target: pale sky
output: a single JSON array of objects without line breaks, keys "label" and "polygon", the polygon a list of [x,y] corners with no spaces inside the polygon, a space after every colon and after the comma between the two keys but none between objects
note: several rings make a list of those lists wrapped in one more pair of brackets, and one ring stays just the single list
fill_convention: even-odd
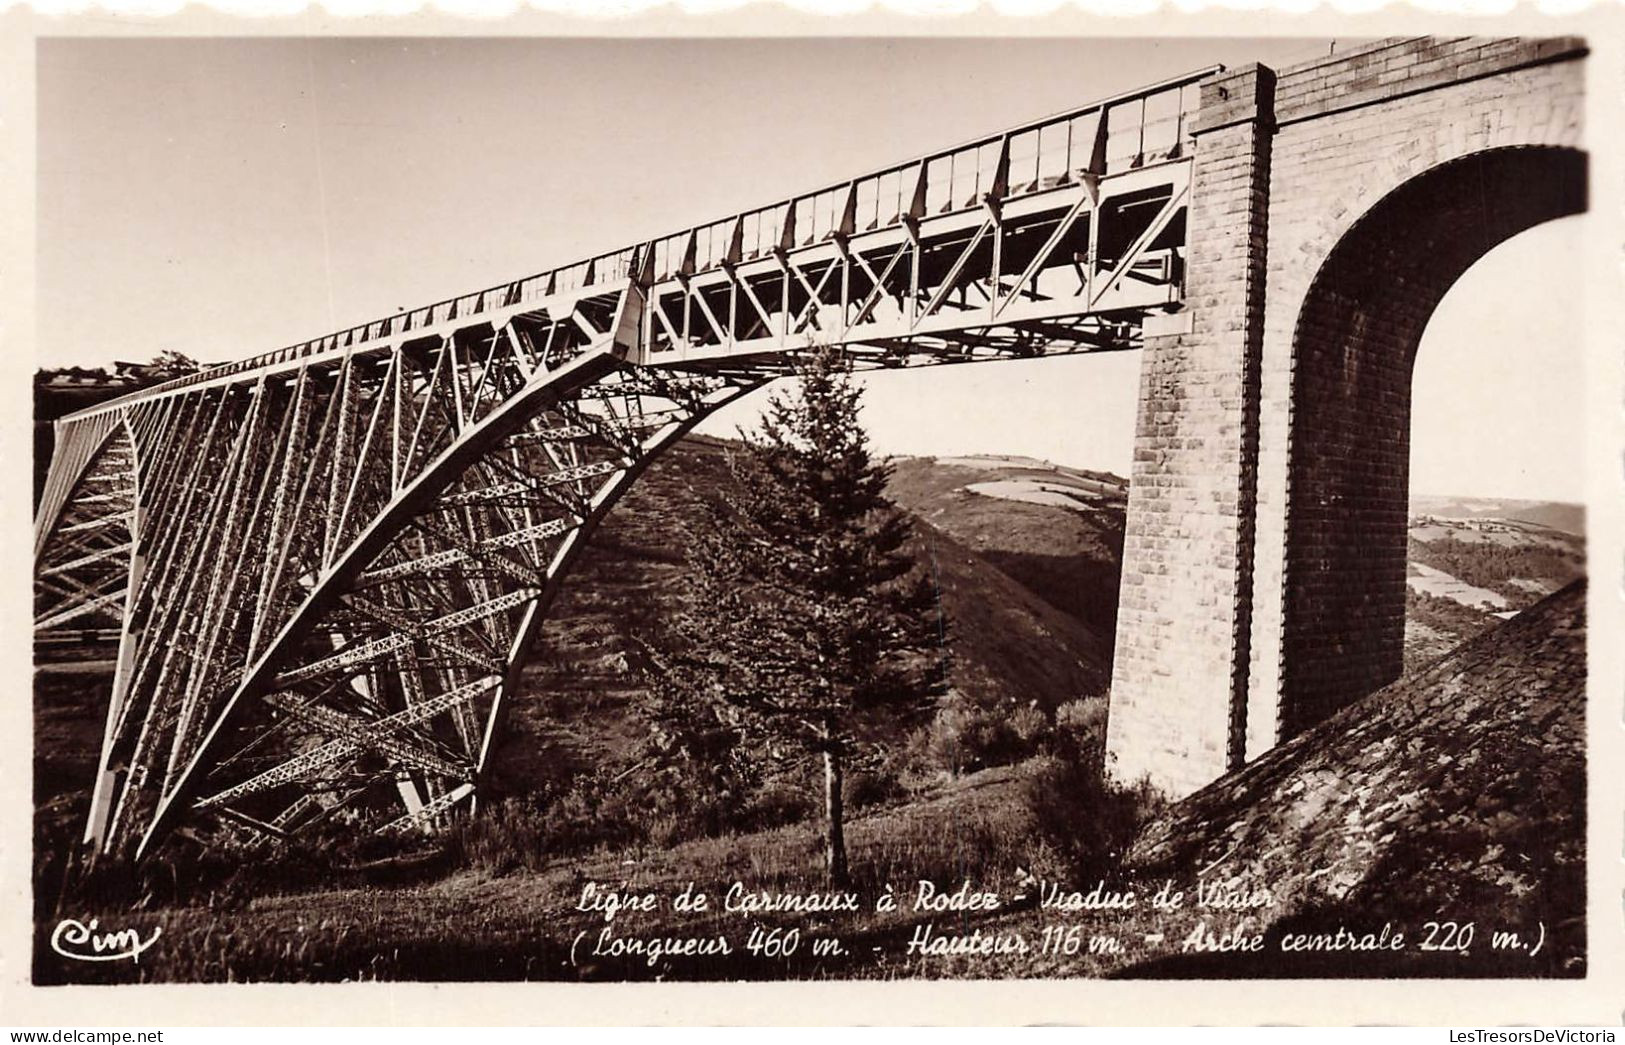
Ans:
[{"label": "pale sky", "polygon": [[[1287,63],[1327,51],[1327,40],[476,40],[52,40],[39,49],[38,364],[47,366],[148,358],[167,348],[212,362],[240,358],[677,230],[1155,80],[1216,64]],[[1576,302],[1581,221],[1574,217],[1529,231],[1485,258],[1454,288],[1431,323],[1416,366],[1412,489],[1423,493],[1582,499],[1581,320]],[[871,379],[866,420],[882,453],[1016,453],[1128,474],[1139,358],[1138,352],[881,374]],[[749,417],[757,395],[706,426],[724,434]],[[1527,301],[1550,302],[1535,317]]]}]

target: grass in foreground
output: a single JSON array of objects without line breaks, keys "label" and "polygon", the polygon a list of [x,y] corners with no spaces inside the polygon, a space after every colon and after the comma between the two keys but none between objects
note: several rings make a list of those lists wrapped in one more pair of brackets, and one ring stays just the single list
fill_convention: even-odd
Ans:
[{"label": "grass in foreground", "polygon": [[[470,869],[416,884],[319,889],[257,898],[243,905],[175,906],[130,913],[115,909],[92,913],[107,927],[135,927],[144,939],[161,929],[160,941],[133,963],[78,964],[61,959],[45,945],[51,926],[42,922],[35,962],[36,982],[418,979],[725,979],[974,975],[1055,975],[1054,964],[1003,954],[965,960],[910,955],[908,944],[920,925],[931,923],[936,934],[1021,933],[1034,948],[1043,932],[1036,909],[1010,910],[1010,897],[1031,890],[1032,876],[1065,878],[1078,863],[1034,820],[1035,797],[1065,782],[1053,759],[1041,759],[963,777],[916,803],[859,816],[848,827],[856,912],[726,911],[728,889],[755,894],[825,894],[818,824],[809,822],[744,836],[709,838],[662,849],[645,847],[567,859],[505,874]],[[1002,898],[996,910],[936,911],[914,909],[921,880],[947,895],[964,885]],[[657,910],[620,912],[610,921],[599,911],[578,909],[590,882],[595,890],[657,895]],[[648,942],[687,939],[714,948],[705,955],[648,955]],[[673,912],[670,899],[690,885],[710,898],[706,911]],[[889,886],[898,909],[875,910]],[[729,942],[726,954],[715,951],[718,936]]]}]

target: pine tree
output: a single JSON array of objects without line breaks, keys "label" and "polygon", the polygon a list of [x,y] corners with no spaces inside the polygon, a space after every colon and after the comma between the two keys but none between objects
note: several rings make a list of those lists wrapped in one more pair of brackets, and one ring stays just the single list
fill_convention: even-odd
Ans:
[{"label": "pine tree", "polygon": [[675,622],[678,651],[663,659],[658,683],[668,724],[714,738],[716,726],[771,757],[812,756],[823,762],[827,870],[832,884],[848,879],[843,824],[843,776],[853,757],[873,753],[904,726],[929,712],[945,681],[944,620],[934,585],[908,554],[909,522],[884,495],[891,469],[872,459],[859,418],[861,391],[839,349],[818,346],[800,362],[795,393],[771,397],[756,433],[744,433],[744,448],[730,459],[731,489],[710,508],[687,549],[691,587],[686,608]]}]

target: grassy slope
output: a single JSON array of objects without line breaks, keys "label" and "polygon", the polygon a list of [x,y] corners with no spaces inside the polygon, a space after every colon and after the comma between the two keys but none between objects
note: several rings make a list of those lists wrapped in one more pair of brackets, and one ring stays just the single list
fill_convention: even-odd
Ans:
[{"label": "grassy slope", "polygon": [[670,896],[690,882],[719,899],[735,880],[755,889],[819,890],[817,830],[807,826],[559,861],[545,870],[501,875],[467,871],[414,884],[380,887],[355,880],[329,889],[259,899],[225,914],[201,906],[115,916],[147,934],[161,923],[167,944],[161,960],[144,960],[140,967],[71,965],[36,952],[36,977],[50,983],[67,974],[101,983],[146,980],[429,978],[437,979],[770,978],[786,975],[886,975],[898,968],[871,948],[896,949],[896,936],[917,920],[907,912],[876,918],[871,912],[882,881],[906,888],[921,874],[949,884],[967,876],[998,890],[1012,887],[1011,871],[1034,854],[1034,833],[1021,805],[1021,770],[1005,767],[962,779],[933,798],[909,807],[853,817],[848,835],[856,888],[864,898],[865,916],[804,919],[788,915],[754,919],[714,910],[698,916],[661,911],[619,916],[613,930],[618,936],[727,935],[741,946],[752,924],[802,926],[806,933],[840,934],[851,954],[837,960],[813,960],[809,947],[791,964],[732,956],[718,962],[593,959],[584,950],[577,965],[570,964],[570,945],[580,931],[595,937],[605,923],[601,915],[575,910],[585,882]]},{"label": "grassy slope", "polygon": [[[716,900],[736,881],[751,891],[821,892],[816,831],[808,826],[567,860],[501,876],[469,872],[387,887],[352,879],[315,892],[255,898],[245,909],[223,912],[200,907],[107,915],[146,934],[162,924],[165,946],[138,965],[68,966],[36,948],[36,977],[48,983],[69,975],[99,981],[315,978],[549,979],[1100,976],[1368,976],[1579,975],[1584,967],[1583,585],[1578,584],[1437,663],[1420,677],[1387,688],[1179,805],[1142,831],[1125,871],[1104,883],[1141,897],[1134,911],[1069,913],[1037,907],[1019,869],[1058,873],[1030,795],[1036,764],[983,771],[909,805],[857,816],[849,828],[858,912],[810,915],[672,912],[668,900],[690,883]],[[1386,922],[1406,933],[1411,946],[1396,955],[1342,953],[1281,957],[1281,932],[1376,931]],[[1166,879],[1193,898],[1198,868],[1209,868],[1206,885],[1266,886],[1272,894],[1264,908],[1243,912],[1201,908],[1191,899],[1173,913],[1150,912],[1146,899]],[[605,931],[615,939],[727,938],[734,953],[702,959],[594,954]],[[935,933],[1024,940],[1022,954],[938,956],[910,953],[909,942],[928,923]],[[922,877],[947,893],[966,880],[998,896],[997,910],[953,913],[912,909]],[[1183,954],[1180,942],[1197,929],[1266,931],[1262,956]],[[659,909],[606,919],[578,905],[587,882],[660,896]],[[1468,954],[1424,953],[1427,920],[1441,918],[1476,921],[1476,943]],[[789,959],[746,955],[752,928],[800,928],[802,945]],[[1547,933],[1543,956],[1488,946],[1494,930],[1537,931]],[[1076,954],[1042,947],[1046,932],[1072,928],[1086,941]],[[901,900],[898,911],[877,912],[875,902],[890,885]],[[815,955],[814,938],[839,939],[840,953]]]}]

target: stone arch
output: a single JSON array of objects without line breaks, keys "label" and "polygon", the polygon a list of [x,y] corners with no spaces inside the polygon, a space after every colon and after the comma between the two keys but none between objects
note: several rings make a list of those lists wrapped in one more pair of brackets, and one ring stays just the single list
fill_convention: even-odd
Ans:
[{"label": "stone arch", "polygon": [[1402,667],[1405,606],[1411,375],[1416,349],[1433,311],[1456,280],[1492,247],[1537,224],[1586,210],[1586,154],[1563,146],[1513,146],[1479,151],[1429,167],[1384,195],[1349,226],[1326,256],[1309,285],[1293,331],[1280,693],[1279,736],[1291,735],[1398,676]]}]

